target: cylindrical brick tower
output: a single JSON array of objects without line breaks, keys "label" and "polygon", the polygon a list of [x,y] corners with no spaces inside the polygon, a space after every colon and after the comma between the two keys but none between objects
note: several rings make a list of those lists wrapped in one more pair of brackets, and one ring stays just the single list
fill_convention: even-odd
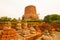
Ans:
[{"label": "cylindrical brick tower", "polygon": [[26,6],[25,9],[24,16],[23,14],[22,20],[38,20],[39,19],[37,14],[36,11],[36,7],[32,5],[28,5],[30,6]]},{"label": "cylindrical brick tower", "polygon": [[28,6],[25,8],[25,14],[36,14],[36,7],[32,5]]}]

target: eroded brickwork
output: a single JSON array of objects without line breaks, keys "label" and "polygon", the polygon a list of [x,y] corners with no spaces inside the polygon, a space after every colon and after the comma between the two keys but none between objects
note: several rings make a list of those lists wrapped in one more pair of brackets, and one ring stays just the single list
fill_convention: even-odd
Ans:
[{"label": "eroded brickwork", "polygon": [[36,12],[36,7],[32,5],[30,5],[25,8],[25,12],[22,19],[25,20],[38,20],[39,18]]}]

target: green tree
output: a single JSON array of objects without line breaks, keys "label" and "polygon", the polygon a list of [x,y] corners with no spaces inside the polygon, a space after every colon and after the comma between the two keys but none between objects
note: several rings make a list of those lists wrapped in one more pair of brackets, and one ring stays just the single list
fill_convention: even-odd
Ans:
[{"label": "green tree", "polygon": [[12,23],[16,23],[17,21],[16,17],[15,19],[14,17],[11,21]]},{"label": "green tree", "polygon": [[0,22],[6,22],[11,21],[11,18],[5,16],[0,18]]},{"label": "green tree", "polygon": [[44,21],[47,22],[60,22],[60,15],[56,14],[51,14],[53,15],[49,15],[45,16]]}]

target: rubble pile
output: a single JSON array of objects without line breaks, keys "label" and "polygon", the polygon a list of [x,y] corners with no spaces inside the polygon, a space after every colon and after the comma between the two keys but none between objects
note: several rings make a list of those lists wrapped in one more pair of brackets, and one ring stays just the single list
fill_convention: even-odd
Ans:
[{"label": "rubble pile", "polygon": [[5,29],[1,32],[0,36],[0,40],[8,40],[15,39],[19,36],[18,35],[14,29]]}]

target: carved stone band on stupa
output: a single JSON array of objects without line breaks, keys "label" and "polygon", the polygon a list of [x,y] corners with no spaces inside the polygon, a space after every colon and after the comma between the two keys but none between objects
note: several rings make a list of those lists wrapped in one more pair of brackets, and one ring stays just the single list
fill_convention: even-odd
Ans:
[{"label": "carved stone band on stupa", "polygon": [[38,20],[39,19],[37,14],[36,11],[36,7],[32,5],[28,5],[30,6],[25,7],[25,10],[22,20]]}]

